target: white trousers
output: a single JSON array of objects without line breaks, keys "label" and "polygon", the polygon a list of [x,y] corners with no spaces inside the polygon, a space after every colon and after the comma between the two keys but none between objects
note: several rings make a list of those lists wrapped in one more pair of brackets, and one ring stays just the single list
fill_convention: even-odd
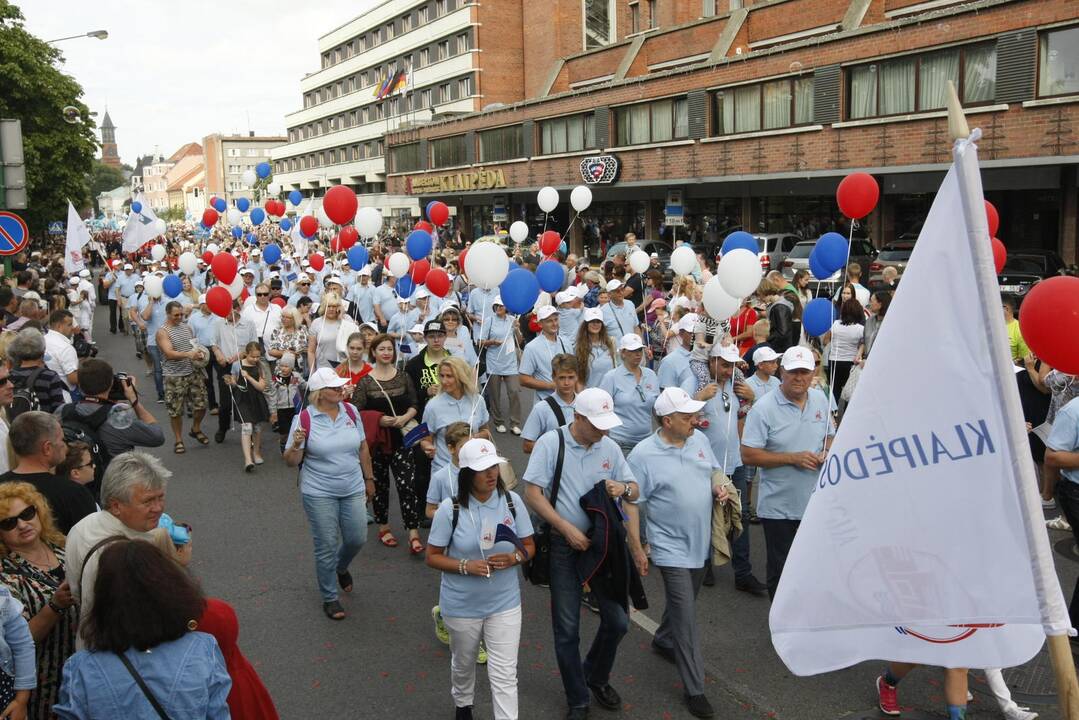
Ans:
[{"label": "white trousers", "polygon": [[476,675],[476,662],[481,638],[485,643],[488,655],[487,670],[490,683],[495,720],[518,720],[517,664],[522,617],[521,606],[483,618],[458,618],[443,616],[443,621],[450,635],[452,696],[456,707],[473,706]]}]

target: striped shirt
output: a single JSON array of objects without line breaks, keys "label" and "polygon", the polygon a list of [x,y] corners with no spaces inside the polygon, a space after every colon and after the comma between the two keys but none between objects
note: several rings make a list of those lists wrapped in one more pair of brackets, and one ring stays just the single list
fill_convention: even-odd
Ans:
[{"label": "striped shirt", "polygon": [[[168,335],[174,352],[190,352],[193,348],[193,333],[190,327],[185,323],[174,325],[165,324],[163,328]],[[190,358],[181,359],[162,359],[162,375],[167,376],[186,376],[192,374],[193,368]]]}]

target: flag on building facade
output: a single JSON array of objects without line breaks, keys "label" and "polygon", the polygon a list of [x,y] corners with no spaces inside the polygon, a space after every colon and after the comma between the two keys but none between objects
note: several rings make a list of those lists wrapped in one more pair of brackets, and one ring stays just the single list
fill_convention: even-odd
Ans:
[{"label": "flag on building facade", "polygon": [[85,268],[85,261],[83,249],[91,240],[90,232],[85,223],[69,200],[66,228],[66,242],[64,264],[66,272],[71,273],[80,271]]}]

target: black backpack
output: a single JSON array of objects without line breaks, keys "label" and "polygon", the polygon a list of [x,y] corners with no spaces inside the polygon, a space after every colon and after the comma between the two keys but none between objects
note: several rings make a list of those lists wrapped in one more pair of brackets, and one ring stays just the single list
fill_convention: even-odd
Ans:
[{"label": "black backpack", "polygon": [[41,409],[40,400],[34,388],[37,379],[46,368],[45,366],[40,366],[29,373],[22,382],[15,380],[14,385],[13,401],[8,409],[8,419],[11,423],[21,414],[28,411],[37,411]]},{"label": "black backpack", "polygon": [[100,428],[108,420],[112,405],[102,404],[88,415],[78,412],[78,403],[70,403],[63,406],[58,413],[64,434],[65,442],[83,442],[89,446],[92,459],[95,464],[94,480],[88,487],[96,496],[104,473],[111,459],[111,455],[99,435]]}]

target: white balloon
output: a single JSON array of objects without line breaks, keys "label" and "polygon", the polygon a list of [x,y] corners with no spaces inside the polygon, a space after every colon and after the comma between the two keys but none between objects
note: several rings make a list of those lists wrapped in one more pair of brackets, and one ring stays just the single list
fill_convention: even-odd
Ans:
[{"label": "white balloon", "polygon": [[739,299],[731,296],[724,290],[717,275],[710,279],[703,288],[702,297],[705,308],[711,317],[720,321],[730,318],[739,308],[741,304]]},{"label": "white balloon", "polygon": [[521,243],[528,239],[529,235],[529,228],[526,222],[520,221],[514,221],[509,228],[509,234],[512,240],[516,243]]},{"label": "white balloon", "polygon": [[249,169],[243,172],[242,176],[242,180],[243,184],[249,188],[254,186],[257,180],[257,176],[254,170]]},{"label": "white balloon", "polygon": [[154,223],[154,232],[158,235],[163,235],[167,230],[167,225],[163,219],[157,218]]},{"label": "white balloon", "polygon": [[144,288],[146,293],[152,298],[157,298],[161,297],[163,290],[163,279],[153,274],[147,276],[144,282]]},{"label": "white balloon", "polygon": [[409,270],[410,264],[410,259],[404,252],[396,252],[390,255],[388,263],[389,270],[398,278],[405,276]]},{"label": "white balloon", "polygon": [[635,273],[642,273],[649,269],[650,263],[650,258],[649,254],[642,250],[636,250],[629,256],[628,261],[631,268]]},{"label": "white balloon", "polygon": [[324,207],[320,205],[315,213],[321,227],[326,228],[333,228],[335,224],[328,216],[325,211]]},{"label": "white balloon", "polygon": [[469,280],[477,286],[488,290],[497,287],[505,278],[509,271],[509,260],[505,252],[500,245],[492,242],[482,242],[473,244],[469,249],[465,259],[465,272]]},{"label": "white balloon", "polygon": [[542,211],[549,213],[554,211],[558,204],[559,200],[558,192],[553,187],[545,186],[537,193],[537,203]]},{"label": "white balloon", "polygon": [[232,283],[224,286],[229,292],[233,299],[239,298],[244,288],[242,275],[237,274]]},{"label": "white balloon", "polygon": [[696,256],[692,248],[686,245],[682,245],[674,250],[671,256],[670,265],[673,272],[678,275],[683,275],[691,273],[697,264]]},{"label": "white balloon", "polygon": [[590,205],[592,201],[592,192],[590,188],[584,185],[580,185],[573,188],[570,197],[570,202],[575,211],[581,212],[587,209]]},{"label": "white balloon", "polygon": [[154,262],[160,262],[166,255],[166,250],[164,246],[159,244],[155,244],[151,249],[150,253],[151,257]]},{"label": "white balloon", "polygon": [[753,293],[759,285],[762,273],[760,262],[756,253],[744,248],[740,248],[724,253],[717,267],[716,277],[727,294],[737,298],[746,297]]},{"label": "white balloon", "polygon": [[219,244],[214,243],[210,243],[206,248],[206,250],[216,255],[220,250]]},{"label": "white balloon", "polygon": [[355,225],[361,237],[368,239],[376,237],[381,230],[383,225],[383,219],[379,210],[375,208],[365,206],[358,209],[355,221]]},{"label": "white balloon", "polygon": [[178,259],[178,267],[183,273],[189,276],[194,275],[197,271],[197,263],[198,259],[193,252],[183,252]]},{"label": "white balloon", "polygon": [[244,214],[237,208],[231,205],[226,212],[226,218],[230,226],[240,225]]},{"label": "white balloon", "polygon": [[275,196],[280,194],[281,188],[280,183],[276,182],[272,182],[267,185],[267,191],[269,195]]}]

